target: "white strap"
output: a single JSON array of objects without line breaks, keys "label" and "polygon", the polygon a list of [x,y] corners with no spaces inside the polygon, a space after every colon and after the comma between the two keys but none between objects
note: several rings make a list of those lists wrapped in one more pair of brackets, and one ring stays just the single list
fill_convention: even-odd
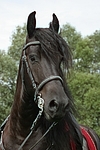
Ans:
[{"label": "white strap", "polygon": [[83,139],[83,150],[88,150],[88,149],[87,143],[84,137]]},{"label": "white strap", "polygon": [[2,139],[3,131],[1,133],[0,145],[0,147],[2,150],[6,150],[5,149],[3,145]]}]

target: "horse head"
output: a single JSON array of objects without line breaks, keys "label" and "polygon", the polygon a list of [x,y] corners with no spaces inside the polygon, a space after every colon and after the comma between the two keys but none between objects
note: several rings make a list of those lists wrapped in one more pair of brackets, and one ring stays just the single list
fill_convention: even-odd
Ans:
[{"label": "horse head", "polygon": [[[36,28],[36,20],[35,16],[36,12],[32,12],[29,16],[28,18],[27,25],[27,33],[26,44],[24,48],[23,49],[23,54],[26,58],[26,68],[28,68],[29,72],[26,76],[24,72],[24,80],[26,88],[30,95],[31,95],[33,91],[34,95],[35,95],[33,99],[36,101],[38,95],[41,95],[43,100],[44,100],[44,116],[49,120],[58,119],[63,117],[68,109],[69,103],[69,98],[65,91],[64,84],[63,75],[61,67],[63,67],[62,64],[63,61],[66,56],[64,56],[66,46],[68,50],[68,48],[67,44],[66,44],[63,39],[63,44],[61,45],[60,37],[62,39],[58,34],[59,27],[59,23],[58,19],[54,13],[53,15],[53,19],[51,23],[50,24],[49,28]],[[32,87],[30,91],[30,84],[31,86],[34,79],[35,89],[35,91]],[[30,74],[31,72],[31,78],[29,78]]]}]

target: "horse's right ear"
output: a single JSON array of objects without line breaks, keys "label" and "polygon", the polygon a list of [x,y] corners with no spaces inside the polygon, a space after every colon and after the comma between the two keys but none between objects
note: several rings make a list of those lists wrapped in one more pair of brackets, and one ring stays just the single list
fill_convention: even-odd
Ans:
[{"label": "horse's right ear", "polygon": [[27,25],[27,32],[30,39],[32,36],[33,36],[36,25],[36,20],[35,16],[36,12],[35,11],[33,12],[28,16]]}]

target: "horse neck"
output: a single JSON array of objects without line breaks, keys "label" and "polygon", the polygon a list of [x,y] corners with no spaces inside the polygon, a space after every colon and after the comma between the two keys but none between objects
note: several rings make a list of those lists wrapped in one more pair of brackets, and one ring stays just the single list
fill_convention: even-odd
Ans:
[{"label": "horse neck", "polygon": [[[17,129],[16,132],[19,132],[16,134],[22,134],[22,136],[26,136],[29,131],[30,127],[31,127],[32,123],[36,117],[38,112],[38,110],[37,106],[34,101],[33,99],[34,95],[35,94],[31,94],[35,92],[34,91],[30,91],[30,93],[27,93],[27,90],[22,81],[22,79],[20,69],[19,70],[17,81],[15,96],[12,108],[11,110],[10,125],[11,130],[14,131],[14,135],[15,133],[15,128]],[[25,132],[22,132],[23,131]]]}]

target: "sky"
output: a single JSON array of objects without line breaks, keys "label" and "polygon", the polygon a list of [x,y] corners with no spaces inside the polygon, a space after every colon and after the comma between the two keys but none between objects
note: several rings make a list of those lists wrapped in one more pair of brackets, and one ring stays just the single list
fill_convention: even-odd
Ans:
[{"label": "sky", "polygon": [[72,26],[75,27],[76,31],[81,33],[83,37],[94,33],[96,29],[97,30],[100,30],[100,0],[0,0],[0,50],[7,50],[10,45],[11,45],[11,37],[17,26],[23,26],[23,24],[27,22],[27,18],[29,14],[33,11],[36,11],[36,26],[39,27],[48,27],[49,23],[52,19],[52,15],[54,12],[57,16],[59,20],[61,28],[64,24],[68,23]]}]

